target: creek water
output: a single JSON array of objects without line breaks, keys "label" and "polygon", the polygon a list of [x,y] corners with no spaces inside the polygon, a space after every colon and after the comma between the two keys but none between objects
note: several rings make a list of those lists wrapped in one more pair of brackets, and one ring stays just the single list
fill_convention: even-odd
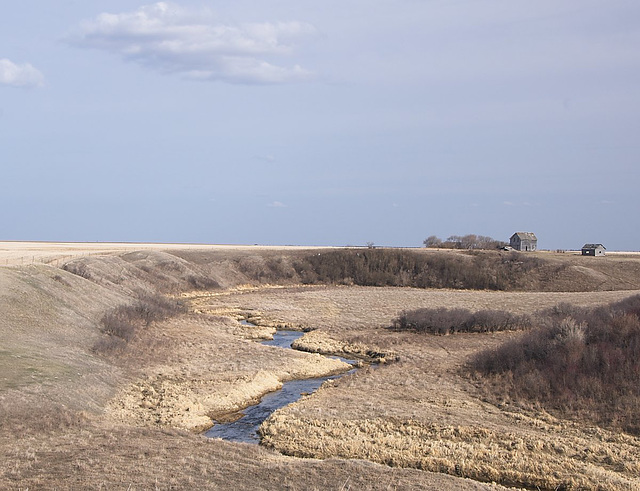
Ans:
[{"label": "creek water", "polygon": [[[298,400],[304,394],[308,394],[317,390],[324,381],[338,378],[346,374],[337,374],[339,375],[285,382],[280,390],[265,395],[258,404],[249,407],[241,411],[242,416],[237,421],[217,423],[204,434],[209,437],[220,438],[230,441],[259,444],[258,428],[274,411]],[[297,331],[278,330],[274,335],[274,339],[262,343],[264,344],[289,349],[294,341],[304,334]],[[339,358],[349,364],[350,360]]]}]

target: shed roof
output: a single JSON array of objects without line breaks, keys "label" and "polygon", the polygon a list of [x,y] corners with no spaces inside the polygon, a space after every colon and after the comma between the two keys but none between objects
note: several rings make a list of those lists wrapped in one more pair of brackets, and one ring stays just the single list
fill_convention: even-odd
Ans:
[{"label": "shed roof", "polygon": [[593,244],[589,243],[591,244],[586,244],[581,248],[584,249],[596,249],[600,247],[604,249],[607,249],[601,244]]}]

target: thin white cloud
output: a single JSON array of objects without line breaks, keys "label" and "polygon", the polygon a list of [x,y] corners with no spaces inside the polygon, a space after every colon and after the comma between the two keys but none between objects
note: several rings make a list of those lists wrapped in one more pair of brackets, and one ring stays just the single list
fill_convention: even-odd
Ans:
[{"label": "thin white cloud", "polygon": [[286,206],[285,204],[279,201],[275,201],[269,204],[268,203],[268,207],[277,208],[285,208]]},{"label": "thin white cloud", "polygon": [[159,2],[154,4],[140,7],[137,11],[117,14],[103,13],[92,20],[84,22],[77,33],[69,37],[69,42],[80,47],[99,49],[115,53],[127,60],[167,73],[178,73],[195,80],[217,80],[233,83],[280,83],[304,80],[311,77],[311,72],[296,64],[292,66],[281,66],[273,63],[271,58],[281,58],[293,55],[295,42],[303,39],[314,33],[315,29],[309,24],[295,21],[234,24],[219,22],[210,11],[189,11],[169,2]]},{"label": "thin white cloud", "polygon": [[539,206],[539,203],[533,203],[528,201],[518,202],[507,201],[503,201],[502,205],[511,207],[515,206],[522,207],[530,207]]},{"label": "thin white cloud", "polygon": [[32,88],[36,87],[40,87],[44,85],[44,78],[43,74],[29,63],[17,64],[8,59],[0,59],[0,85],[6,85],[16,87]]},{"label": "thin white cloud", "polygon": [[256,159],[263,162],[270,164],[276,162],[277,158],[273,155],[269,154],[267,155],[258,155],[254,157]]}]

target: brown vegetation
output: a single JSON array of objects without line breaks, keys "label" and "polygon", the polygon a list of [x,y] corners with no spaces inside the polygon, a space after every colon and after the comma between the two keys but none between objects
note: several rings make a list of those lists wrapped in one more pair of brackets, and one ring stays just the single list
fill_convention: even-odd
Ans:
[{"label": "brown vegetation", "polygon": [[160,321],[185,312],[185,309],[179,302],[157,294],[155,295],[143,294],[134,304],[122,305],[106,313],[100,320],[101,330],[106,336],[99,340],[93,348],[97,353],[111,353],[123,350],[125,344],[132,340],[138,330],[150,326],[152,322]]},{"label": "brown vegetation", "polygon": [[369,462],[338,459],[319,460],[290,458],[254,445],[236,444],[207,438],[174,428],[142,428],[129,425],[109,425],[60,409],[31,407],[21,408],[21,414],[0,414],[0,488],[9,490],[44,489],[122,490],[141,489],[165,490],[186,489],[242,490],[247,489],[304,491],[309,490],[342,490],[445,489],[455,491],[505,489],[498,486],[489,486],[469,480],[410,469],[394,468]]},{"label": "brown vegetation", "polygon": [[522,330],[530,327],[532,322],[530,317],[526,315],[517,315],[503,310],[481,310],[474,312],[463,308],[451,309],[443,307],[439,308],[426,308],[404,311],[392,321],[392,328],[398,330],[412,330],[418,332],[444,335],[462,332],[489,332]]},{"label": "brown vegetation", "polygon": [[212,251],[185,250],[172,251],[172,255],[185,261],[214,280],[223,288],[246,284],[276,284],[280,285],[313,284],[416,287],[423,288],[488,289],[502,291],[544,291],[571,292],[640,289],[640,256],[609,255],[604,261],[570,254],[559,254],[542,252],[533,254],[500,251],[411,249],[318,248],[313,250],[295,249],[286,251],[275,249]]},{"label": "brown vegetation", "polygon": [[612,304],[595,308],[579,308],[569,305],[561,305],[547,311],[540,327],[522,337],[476,356],[469,365],[488,397],[495,401],[525,404],[541,407],[561,417],[576,419],[640,435],[640,422],[636,410],[640,404],[640,295]]},{"label": "brown vegetation", "polygon": [[454,235],[449,237],[444,241],[434,235],[430,236],[422,242],[426,247],[431,248],[464,249],[472,249],[493,250],[498,249],[508,244],[507,243],[487,236],[469,234],[464,236],[460,236]]},{"label": "brown vegetation", "polygon": [[532,315],[540,308],[550,307],[562,300],[585,306],[628,297],[629,292],[585,293],[524,293],[348,287],[312,287],[243,290],[209,297],[199,304],[219,308],[225,305],[241,305],[247,309],[260,309],[263,318],[294,326],[313,326],[318,328],[303,337],[310,350],[316,342],[319,350],[364,343],[381,351],[394,349],[400,361],[376,368],[362,369],[358,373],[324,385],[317,393],[277,412],[263,427],[264,443],[290,455],[325,458],[339,456],[440,471],[485,480],[543,489],[625,489],[640,485],[635,476],[640,468],[640,442],[634,437],[571,423],[534,409],[490,405],[477,396],[477,389],[459,374],[467,359],[482,350],[497,347],[522,333],[459,333],[455,336],[427,336],[409,331],[400,332],[386,329],[390,314],[404,306],[430,305],[434,308],[453,305],[473,311],[497,305],[510,312]]},{"label": "brown vegetation", "polygon": [[308,256],[293,265],[304,284],[338,284],[368,286],[393,286],[427,288],[483,289],[496,290],[513,290],[519,287],[529,271],[541,268],[543,264],[536,256],[525,256],[515,253],[502,255],[498,254],[423,254],[413,251],[374,249],[376,250],[343,250],[326,252]]},{"label": "brown vegetation", "polygon": [[158,293],[167,294],[176,293],[187,290],[212,290],[220,287],[217,281],[201,268],[170,253],[158,251],[133,251],[121,255],[97,256],[84,256],[73,259],[63,264],[62,269],[101,285],[123,291],[135,297],[145,293]]},{"label": "brown vegetation", "polygon": [[[148,247],[143,251],[119,251],[70,259],[66,270],[43,265],[0,268],[0,326],[3,342],[0,355],[0,488],[71,488],[362,489],[485,489],[498,486],[476,482],[485,481],[550,489],[634,489],[640,487],[640,441],[636,436],[550,415],[537,405],[490,401],[461,370],[480,351],[493,350],[524,335],[519,332],[457,332],[455,336],[427,336],[413,330],[388,330],[391,320],[415,309],[465,309],[474,315],[483,310],[501,310],[518,317],[565,302],[573,307],[603,305],[632,295],[623,289],[640,288],[639,258],[609,257],[594,261],[569,255],[535,254],[526,257],[499,252],[365,249],[316,250],[192,248],[164,250]],[[184,431],[212,423],[210,415],[238,410],[286,380],[345,369],[341,363],[318,355],[264,346],[253,341],[284,325],[308,331],[299,344],[307,350],[383,358],[391,363],[362,368],[358,373],[325,384],[321,390],[276,413],[263,428],[265,445],[288,454],[326,459],[321,461],[286,457],[263,447],[227,443]],[[454,280],[455,288],[439,289],[357,286],[355,281],[375,285],[408,285],[421,276],[436,283]],[[507,291],[459,289],[464,285],[499,285],[507,277]],[[94,350],[98,342],[121,338],[120,348],[112,352]],[[176,297],[189,308],[187,312],[173,311]],[[248,317],[262,326],[256,329],[236,321]],[[303,277],[315,285],[300,286]],[[429,469],[453,475],[431,474]],[[572,311],[578,325],[583,321]]]}]

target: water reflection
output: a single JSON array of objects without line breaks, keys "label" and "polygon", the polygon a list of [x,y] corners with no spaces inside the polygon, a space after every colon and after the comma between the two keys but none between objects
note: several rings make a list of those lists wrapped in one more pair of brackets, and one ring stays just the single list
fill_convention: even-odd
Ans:
[{"label": "water reflection", "polygon": [[[217,423],[204,434],[209,437],[220,438],[229,441],[251,443],[259,443],[258,428],[274,411],[298,400],[302,395],[314,392],[321,386],[324,381],[341,377],[345,374],[341,374],[332,376],[302,380],[295,380],[284,383],[282,389],[264,396],[259,404],[247,408],[241,412],[242,417],[236,421],[225,423]],[[291,348],[291,344],[304,334],[298,331],[287,331],[283,330],[276,333],[273,340],[266,341],[262,344],[287,348]],[[342,360],[348,362],[350,360]]]}]

